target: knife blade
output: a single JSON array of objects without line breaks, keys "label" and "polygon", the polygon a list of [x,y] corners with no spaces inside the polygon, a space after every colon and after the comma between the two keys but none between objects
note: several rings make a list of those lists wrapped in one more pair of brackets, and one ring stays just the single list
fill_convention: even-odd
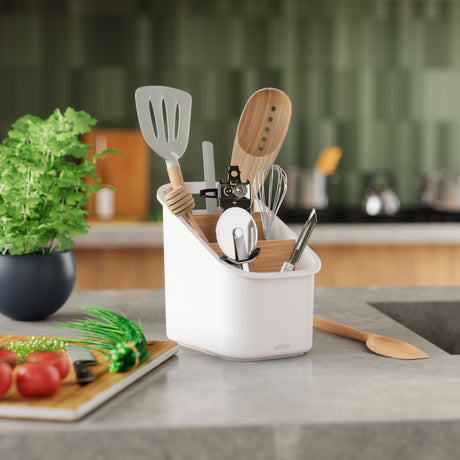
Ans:
[{"label": "knife blade", "polygon": [[91,351],[83,347],[74,345],[67,345],[67,349],[68,355],[73,365],[75,372],[77,381],[80,385],[84,385],[93,381],[94,377],[91,371],[87,369],[86,365],[93,365],[98,363]]}]

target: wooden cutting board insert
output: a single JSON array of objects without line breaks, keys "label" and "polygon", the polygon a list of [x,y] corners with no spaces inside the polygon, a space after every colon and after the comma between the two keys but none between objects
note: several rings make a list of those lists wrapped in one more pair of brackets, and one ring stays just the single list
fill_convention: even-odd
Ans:
[{"label": "wooden cutting board insert", "polygon": [[[94,381],[84,386],[77,384],[72,364],[69,374],[62,382],[58,391],[54,396],[46,398],[25,398],[17,392],[14,380],[12,387],[0,400],[0,417],[61,421],[75,421],[83,417],[123,390],[143,376],[177,353],[179,347],[177,343],[168,341],[148,341],[149,356],[146,362],[130,371],[122,373],[107,373],[107,362],[102,354],[95,352],[98,365],[89,366],[95,377]],[[21,340],[28,340],[27,336],[0,335],[0,346],[10,341]]]}]

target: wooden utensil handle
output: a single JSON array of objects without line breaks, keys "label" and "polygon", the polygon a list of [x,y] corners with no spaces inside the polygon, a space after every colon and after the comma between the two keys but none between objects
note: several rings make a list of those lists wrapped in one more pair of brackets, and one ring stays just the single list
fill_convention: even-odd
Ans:
[{"label": "wooden utensil handle", "polygon": [[203,232],[199,226],[191,213],[187,214],[184,217],[190,225],[201,238],[207,243],[209,243],[208,240]]},{"label": "wooden utensil handle", "polygon": [[[178,167],[168,168],[168,175],[170,180],[171,188],[175,189],[181,186],[185,186],[184,180],[180,166],[176,166]],[[191,212],[189,212],[183,216],[195,231],[204,241],[209,242],[194,218]]]},{"label": "wooden utensil handle", "polygon": [[367,338],[369,337],[370,333],[326,319],[317,317],[314,317],[313,322],[314,327],[334,334],[350,338],[359,341],[366,342]]},{"label": "wooden utensil handle", "polygon": [[184,181],[182,173],[180,166],[175,166],[177,167],[169,168],[168,170],[168,174],[170,181],[171,186],[173,189],[177,188],[182,185],[184,185]]}]

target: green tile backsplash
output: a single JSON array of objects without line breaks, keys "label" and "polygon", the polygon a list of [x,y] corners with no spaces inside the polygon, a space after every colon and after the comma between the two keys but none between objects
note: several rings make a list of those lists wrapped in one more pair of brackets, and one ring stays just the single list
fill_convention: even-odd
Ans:
[{"label": "green tile backsplash", "polygon": [[[278,161],[281,166],[311,167],[321,149],[334,144],[343,147],[344,155],[338,169],[341,181],[331,188],[332,203],[354,205],[359,203],[364,176],[375,169],[388,169],[396,174],[401,200],[407,207],[419,202],[419,178],[428,172],[439,169],[460,171],[459,146],[460,103],[460,1],[203,0],[0,0],[0,133],[3,137],[14,120],[27,112],[47,117],[54,108],[70,106],[86,110],[98,119],[100,127],[138,128],[134,102],[134,91],[138,86],[156,84],[178,87],[193,95],[192,121],[189,147],[181,161],[184,177],[188,180],[202,180],[201,141],[208,140],[214,142],[217,178],[224,177],[229,162],[238,119],[245,102],[256,89],[269,86],[279,87],[289,95],[293,103],[292,123]],[[152,155],[153,191],[168,179],[162,159]]]}]

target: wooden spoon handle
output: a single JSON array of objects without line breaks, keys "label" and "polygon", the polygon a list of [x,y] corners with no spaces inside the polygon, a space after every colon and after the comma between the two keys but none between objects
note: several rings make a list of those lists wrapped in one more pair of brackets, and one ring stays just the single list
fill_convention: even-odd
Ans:
[{"label": "wooden spoon handle", "polygon": [[325,318],[313,317],[313,323],[314,327],[334,334],[346,337],[359,341],[366,342],[368,338],[372,334],[364,331],[329,320],[323,319]]}]

